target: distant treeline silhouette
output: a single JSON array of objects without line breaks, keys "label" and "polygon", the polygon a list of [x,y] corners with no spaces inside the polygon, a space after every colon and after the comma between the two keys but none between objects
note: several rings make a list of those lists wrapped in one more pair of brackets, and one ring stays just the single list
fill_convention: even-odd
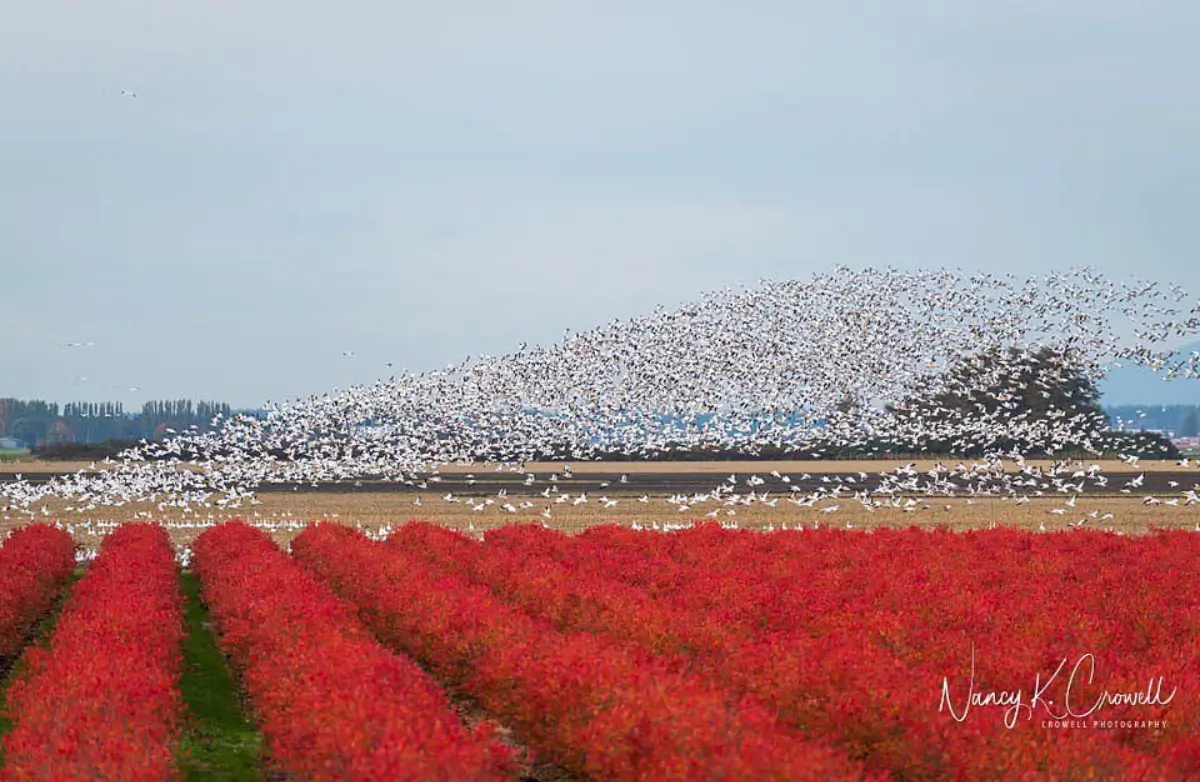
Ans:
[{"label": "distant treeline silhouette", "polygon": [[[593,461],[669,461],[673,462],[742,461],[889,460],[941,458],[978,458],[984,454],[983,448],[955,449],[943,443],[926,443],[924,448],[916,448],[912,445],[870,441],[854,447],[822,448],[816,452],[809,448],[784,448],[760,446],[752,450],[742,450],[715,448],[691,448],[669,444],[655,452],[631,458],[620,453],[599,452],[593,456]],[[1023,448],[1022,454],[1030,458],[1079,459],[1114,458],[1120,455],[1133,455],[1149,459],[1179,459],[1179,449],[1166,437],[1156,432],[1122,432],[1106,431],[1101,438],[1101,454],[1090,452],[1073,445],[1061,449]],[[551,449],[537,457],[538,461],[572,461],[566,448]],[[502,458],[498,452],[494,457]]]},{"label": "distant treeline silhouette", "polygon": [[[193,427],[201,431],[211,430],[216,417],[227,418],[235,414],[261,415],[261,411],[234,410],[226,403],[186,400],[156,400],[145,403],[139,412],[127,412],[119,402],[73,402],[61,406],[43,400],[0,399],[0,438],[29,449],[42,458],[77,460],[110,458],[144,440],[156,440]],[[1185,405],[1112,406],[1100,409],[1094,387],[1073,377],[1055,388],[1051,398],[1061,410],[1077,404],[1076,409],[1089,409],[1109,420],[1102,446],[1107,454],[1124,453],[1152,457],[1178,458],[1178,451],[1164,434],[1179,437],[1196,436],[1200,406]],[[964,457],[978,456],[981,448],[956,448],[954,444],[930,441],[918,445],[870,442],[816,454],[804,448],[774,448],[765,444],[749,450],[691,448],[677,444],[640,458],[645,460],[698,461],[726,460],[906,458],[911,456],[953,454]],[[1028,455],[1085,456],[1076,444],[1059,444],[1059,448],[1026,450]],[[538,458],[549,460],[569,459],[567,448],[550,448]],[[599,453],[594,458],[605,461],[629,458],[617,453]],[[502,444],[498,442],[494,458],[507,458]],[[951,409],[960,400],[948,399],[941,402]],[[1029,407],[1043,402],[1040,398],[1028,403]],[[275,457],[286,459],[284,452]]]},{"label": "distant treeline silhouette", "polygon": [[[683,462],[734,461],[747,462],[785,460],[808,461],[819,460],[871,460],[876,459],[899,460],[938,458],[971,458],[978,454],[955,454],[932,451],[914,451],[902,446],[894,446],[895,450],[869,445],[816,453],[806,450],[762,447],[753,451],[667,447],[659,452],[633,457],[633,461],[658,462],[662,461]],[[1056,459],[1077,459],[1114,458],[1119,455],[1135,455],[1145,458],[1180,458],[1180,453],[1173,443],[1160,434],[1149,432],[1108,433],[1105,439],[1103,455],[1076,449],[1061,450],[1052,454],[1029,453],[1030,458],[1051,456]],[[122,452],[139,444],[140,440],[112,439],[97,443],[63,443],[33,447],[31,454],[37,458],[53,461],[96,461],[115,458]],[[577,461],[564,449],[548,451],[538,456],[537,461]],[[601,462],[630,461],[631,457],[625,454],[600,452],[592,456],[592,460]],[[271,451],[270,455],[283,462],[289,458],[284,451]],[[184,452],[180,456],[184,459],[193,458],[196,454]],[[497,460],[505,457],[500,454],[493,454]]]},{"label": "distant treeline silhouette", "polygon": [[52,446],[80,444],[94,444],[112,440],[139,441],[143,439],[160,439],[171,434],[169,430],[181,431],[194,427],[200,430],[210,430],[217,415],[228,417],[234,412],[228,404],[208,401],[195,402],[187,399],[149,401],[143,405],[140,412],[128,412],[120,402],[74,402],[61,405],[41,400],[24,400],[0,398],[0,437],[15,441],[25,448],[44,448]]}]

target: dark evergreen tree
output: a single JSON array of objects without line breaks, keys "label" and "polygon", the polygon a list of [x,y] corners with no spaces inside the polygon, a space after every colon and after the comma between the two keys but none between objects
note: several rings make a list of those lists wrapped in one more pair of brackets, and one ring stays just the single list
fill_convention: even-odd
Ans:
[{"label": "dark evergreen tree", "polygon": [[944,424],[953,430],[965,420],[985,418],[993,423],[994,434],[988,437],[937,439],[933,437],[921,438],[909,445],[923,451],[971,456],[993,449],[1008,450],[1016,449],[1028,454],[1051,453],[1083,444],[1056,442],[1052,437],[1020,439],[1006,435],[1005,428],[1014,432],[1028,423],[1074,421],[1070,428],[1076,432],[1098,432],[1106,429],[1109,419],[1099,405],[1100,392],[1072,351],[1043,347],[1031,352],[1013,348],[1006,351],[990,350],[964,359],[950,369],[940,387],[946,389],[931,396],[914,396],[890,408],[903,421],[911,422],[913,431],[926,431]]}]

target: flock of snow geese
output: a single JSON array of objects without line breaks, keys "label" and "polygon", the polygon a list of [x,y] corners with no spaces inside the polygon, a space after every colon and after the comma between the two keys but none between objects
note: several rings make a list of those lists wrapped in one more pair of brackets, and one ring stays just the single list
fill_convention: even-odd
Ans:
[{"label": "flock of snow geese", "polygon": [[[975,382],[1023,377],[1023,359],[1046,347],[1070,358],[1074,370],[1099,381],[1113,364],[1148,366],[1165,379],[1195,380],[1200,374],[1200,355],[1168,348],[1200,334],[1200,306],[1176,286],[1112,280],[1086,268],[1025,278],[1000,274],[839,268],[804,281],[771,282],[706,295],[696,302],[572,334],[549,348],[521,346],[508,356],[479,356],[443,368],[268,406],[263,417],[238,416],[216,421],[212,432],[188,431],[129,450],[100,470],[86,470],[38,485],[22,481],[0,485],[3,512],[38,515],[50,499],[67,500],[77,513],[142,501],[191,512],[256,504],[255,490],[267,483],[317,484],[375,478],[429,489],[441,464],[490,462],[523,473],[525,463],[552,452],[565,460],[586,460],[601,452],[639,459],[676,447],[713,447],[754,452],[767,448],[807,449],[817,454],[879,442],[915,444],[930,438],[985,452],[975,463],[920,472],[910,466],[888,473],[869,491],[854,475],[831,478],[816,491],[790,486],[790,476],[731,478],[705,494],[666,498],[682,512],[712,505],[703,515],[731,522],[739,505],[784,503],[829,514],[845,503],[910,512],[933,509],[942,497],[998,497],[1020,503],[1037,496],[1063,496],[1065,503],[1056,515],[1073,513],[1075,496],[1108,483],[1097,467],[1061,466],[1047,470],[1023,463],[1028,443],[1080,444],[1098,453],[1104,445],[1103,426],[1081,409],[1054,410],[1037,420],[1020,415],[1015,396],[969,417],[933,406],[899,416],[892,407],[912,398],[958,398],[975,393],[951,370],[991,350],[1001,358],[982,369]],[[539,493],[530,474],[525,499],[442,497],[443,502],[470,501],[473,512],[537,510],[548,518],[557,503],[617,505],[618,499],[565,495],[549,485]],[[1181,487],[1180,496],[1146,503],[1196,504],[1197,487]],[[1071,524],[1105,521],[1098,511]],[[1004,459],[1017,460],[1019,471],[1005,471]],[[1136,477],[1120,491],[1136,493]]]}]

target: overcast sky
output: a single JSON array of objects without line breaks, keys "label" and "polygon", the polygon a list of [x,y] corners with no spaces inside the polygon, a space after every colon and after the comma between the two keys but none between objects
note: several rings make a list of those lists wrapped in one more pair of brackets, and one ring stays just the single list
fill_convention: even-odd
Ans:
[{"label": "overcast sky", "polygon": [[4,4],[0,34],[0,395],[61,401],[193,397],[253,406],[385,376],[387,361],[419,372],[473,355],[555,342],[561,335],[762,278],[806,278],[837,265],[939,266],[1031,273],[1086,264],[1110,274],[1173,281],[1200,295],[1198,259],[1200,6],[1195,0],[887,0],[856,2],[691,0],[343,2],[41,0]]}]

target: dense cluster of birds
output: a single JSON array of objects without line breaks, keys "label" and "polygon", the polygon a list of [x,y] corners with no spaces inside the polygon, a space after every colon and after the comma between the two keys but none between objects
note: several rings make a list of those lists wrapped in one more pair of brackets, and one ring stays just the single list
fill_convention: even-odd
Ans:
[{"label": "dense cluster of birds", "polygon": [[[510,355],[470,357],[455,365],[265,407],[265,415],[218,419],[212,432],[186,431],[128,450],[102,470],[81,471],[38,486],[21,480],[0,486],[0,506],[33,514],[49,498],[67,499],[79,512],[145,500],[166,508],[233,508],[254,500],[256,489],[268,482],[313,484],[369,478],[425,485],[439,465],[488,461],[515,468],[537,458],[588,459],[601,452],[639,459],[680,447],[747,451],[806,449],[817,455],[873,443],[917,444],[930,438],[987,454],[958,487],[1013,493],[1015,479],[993,476],[998,459],[1020,457],[1030,443],[1070,444],[1099,452],[1105,437],[1095,416],[1078,409],[1053,410],[1037,419],[1021,415],[1015,397],[966,416],[946,406],[899,414],[911,398],[963,398],[975,393],[953,369],[990,352],[998,357],[970,377],[975,385],[1023,376],[1025,358],[1046,347],[1070,362],[1070,369],[1098,382],[1114,363],[1149,367],[1166,379],[1200,377],[1200,353],[1183,354],[1167,346],[1200,333],[1200,305],[1175,285],[1114,281],[1086,268],[1031,277],[946,270],[837,269],[830,273],[709,294],[689,304],[571,334],[550,347],[521,346]],[[942,493],[949,475],[921,481],[900,472],[887,480],[888,491]],[[843,481],[816,498],[786,492],[788,501],[804,503],[830,496],[874,502]],[[717,488],[706,499],[729,502],[735,491]]]}]

